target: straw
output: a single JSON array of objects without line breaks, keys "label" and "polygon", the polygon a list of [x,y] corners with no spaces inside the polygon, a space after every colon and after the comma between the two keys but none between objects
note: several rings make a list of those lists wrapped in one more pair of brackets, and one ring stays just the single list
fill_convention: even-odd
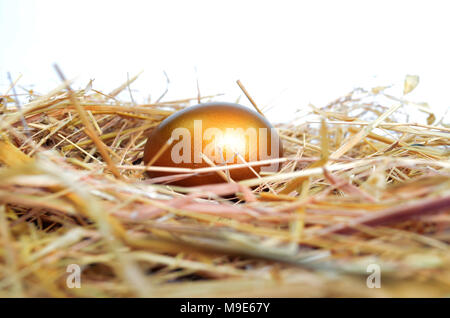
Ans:
[{"label": "straw", "polygon": [[[284,144],[284,157],[252,162],[220,165],[205,157],[208,167],[196,169],[154,166],[155,159],[170,146],[171,140],[145,165],[142,157],[148,134],[167,116],[205,99],[213,100],[219,95],[201,96],[197,81],[197,97],[167,101],[167,90],[153,103],[140,103],[129,87],[140,75],[131,76],[109,93],[96,90],[92,81],[77,91],[57,67],[62,84],[47,94],[30,93],[29,99],[14,93],[17,80],[1,95],[0,132],[0,297],[265,297],[278,296],[301,297],[399,297],[448,296],[450,292],[450,131],[429,106],[409,99],[409,93],[419,85],[419,77],[408,75],[397,97],[394,86],[356,89],[323,106],[301,107],[298,118],[276,126]],[[173,186],[169,182],[208,173],[219,173],[225,183],[192,187]],[[232,180],[228,177],[233,169],[251,168],[276,162],[282,166],[279,172],[256,174],[248,180]],[[369,264],[378,264],[381,269],[382,289],[367,288]],[[79,266],[81,273],[81,288],[69,288],[67,267],[72,264]],[[408,121],[407,113],[425,113],[425,123]],[[144,171],[167,172],[171,175],[148,179]],[[239,80],[239,86],[259,113],[259,108]]]}]

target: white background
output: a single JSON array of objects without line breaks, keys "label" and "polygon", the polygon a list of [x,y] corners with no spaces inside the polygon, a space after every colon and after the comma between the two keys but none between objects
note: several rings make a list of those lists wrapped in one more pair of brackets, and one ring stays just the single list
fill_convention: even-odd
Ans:
[{"label": "white background", "polygon": [[[197,95],[196,81],[198,77],[202,94],[227,93],[219,99],[234,102],[241,92],[234,81],[240,78],[259,105],[276,121],[289,119],[296,110],[307,107],[309,102],[322,106],[358,86],[398,84],[398,91],[406,74],[420,74],[421,84],[410,96],[417,101],[427,101],[439,114],[444,114],[450,104],[448,98],[450,66],[450,12],[446,1],[252,1],[193,1],[100,1],[0,0],[0,93],[8,87],[6,72],[10,71],[14,77],[23,74],[20,84],[28,88],[33,83],[36,89],[45,92],[60,83],[51,65],[57,62],[69,78],[78,77],[75,87],[84,87],[90,78],[95,78],[94,88],[108,91],[123,83],[128,77],[144,69],[143,75],[132,86],[138,101],[149,95],[155,100],[165,90],[165,70],[171,82],[166,99],[193,97]],[[240,101],[248,105],[244,96]]]}]

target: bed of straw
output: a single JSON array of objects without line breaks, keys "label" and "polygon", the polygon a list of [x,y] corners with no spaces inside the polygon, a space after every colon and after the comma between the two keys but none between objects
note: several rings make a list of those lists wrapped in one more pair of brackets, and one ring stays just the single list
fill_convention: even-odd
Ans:
[{"label": "bed of straw", "polygon": [[[255,175],[255,179],[191,188],[183,188],[154,183],[145,176],[145,170],[162,168],[142,164],[142,157],[147,134],[164,118],[184,107],[217,98],[213,96],[171,101],[161,98],[154,102],[140,104],[120,98],[136,77],[109,93],[97,91],[90,84],[83,90],[72,89],[73,84],[60,73],[61,85],[45,95],[27,91],[26,102],[21,96],[23,92],[15,80],[1,97],[0,110],[0,297],[444,297],[450,295],[450,129],[444,118],[437,118],[427,104],[408,101],[408,93],[418,85],[418,76],[407,76],[401,96],[388,95],[385,87],[355,90],[325,106],[304,105],[294,121],[277,125],[285,150],[281,169],[279,173]],[[236,164],[192,170],[172,168],[176,176],[232,169]],[[408,122],[408,112],[413,109],[421,111],[426,123]]]}]

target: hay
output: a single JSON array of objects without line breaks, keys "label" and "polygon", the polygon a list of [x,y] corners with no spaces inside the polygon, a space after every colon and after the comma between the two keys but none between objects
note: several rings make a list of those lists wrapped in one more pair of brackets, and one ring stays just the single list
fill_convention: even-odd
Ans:
[{"label": "hay", "polygon": [[[313,297],[445,296],[450,294],[450,163],[449,159],[450,129],[424,105],[408,101],[405,96],[419,83],[416,77],[406,77],[404,94],[401,98],[389,95],[380,87],[369,90],[357,89],[322,108],[311,105],[294,121],[277,126],[286,148],[282,171],[242,182],[192,188],[169,186],[163,182],[198,173],[219,172],[244,166],[213,166],[197,170],[145,166],[141,163],[146,136],[165,117],[190,104],[215,98],[197,96],[191,99],[140,104],[120,101],[118,95],[137,79],[137,75],[107,95],[91,88],[91,83],[83,90],[72,90],[62,74],[63,84],[44,96],[29,91],[29,101],[21,107],[12,89],[17,85],[17,79],[1,98],[0,111],[0,297],[28,296],[41,297],[165,297],[258,296]],[[368,264],[377,264],[381,267],[382,289],[371,289],[366,286]],[[81,266],[81,288],[67,288],[68,264]],[[400,120],[412,107],[428,114],[428,125]],[[151,169],[172,171],[178,174],[161,180],[146,180],[144,172]],[[260,165],[268,162],[251,162],[244,165]],[[239,85],[255,105],[240,81]]]}]

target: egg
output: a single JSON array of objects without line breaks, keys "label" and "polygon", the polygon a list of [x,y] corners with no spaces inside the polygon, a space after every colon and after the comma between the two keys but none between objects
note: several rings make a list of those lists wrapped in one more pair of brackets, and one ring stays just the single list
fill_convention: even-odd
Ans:
[{"label": "egg", "polygon": [[[245,164],[242,168],[218,171],[190,175],[187,177],[170,182],[170,184],[182,186],[193,186],[236,181],[257,177],[262,172],[276,172],[279,168],[279,163],[272,163],[260,166],[247,166],[247,162],[252,162],[283,157],[283,146],[276,130],[265,117],[249,108],[236,104],[220,102],[214,103],[205,103],[189,107],[175,113],[165,119],[149,134],[144,153],[144,164],[157,167],[171,167],[196,169],[201,168],[238,164]],[[173,175],[173,172],[157,171],[147,171],[147,175],[151,178],[157,178]]]}]

